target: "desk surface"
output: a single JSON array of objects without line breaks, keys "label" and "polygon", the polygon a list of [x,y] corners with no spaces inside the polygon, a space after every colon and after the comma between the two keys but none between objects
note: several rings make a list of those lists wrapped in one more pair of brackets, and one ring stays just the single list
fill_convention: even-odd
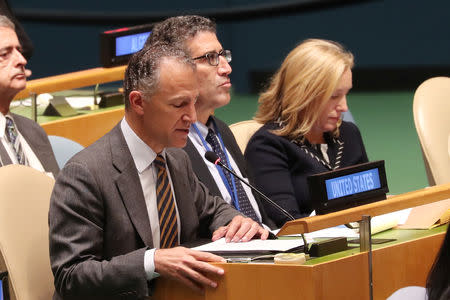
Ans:
[{"label": "desk surface", "polygon": [[[225,271],[223,278],[218,279],[219,285],[217,289],[207,289],[204,295],[198,295],[177,283],[159,278],[156,291],[156,299],[215,299],[246,299],[250,300],[273,299],[369,299],[368,268],[368,253],[359,253],[359,249],[352,249],[320,258],[311,259],[307,264],[300,266],[265,264],[219,264]],[[374,299],[385,299],[399,288],[410,285],[425,286],[426,277],[443,240],[447,226],[442,226],[429,230],[392,230],[374,235],[374,238],[397,238],[395,242],[373,246],[373,277]]]},{"label": "desk surface", "polygon": [[[38,118],[37,121],[41,125],[49,122],[65,120],[72,117],[83,116],[91,115],[92,114],[105,112],[121,108],[124,108],[123,104],[118,106],[114,106],[106,108],[86,109],[85,110],[81,109],[76,109],[78,114],[74,116],[67,117],[53,116],[44,116],[43,114],[46,107],[42,106],[38,106],[37,111]],[[25,117],[32,118],[31,114],[31,110],[30,106],[22,105],[18,105],[20,106],[15,106],[11,108],[11,112]]]},{"label": "desk surface", "polygon": [[[78,110],[79,115],[72,117],[65,118],[50,116],[42,116],[42,113],[45,108],[38,108],[38,121],[41,125],[48,135],[54,135],[68,138],[86,147],[93,143],[113,128],[124,116],[124,105],[89,111],[82,111]],[[29,117],[31,112],[30,107],[22,106],[12,108],[12,112]]]},{"label": "desk surface", "polygon": [[[423,238],[428,237],[432,235],[445,233],[448,225],[444,225],[427,230],[415,230],[393,229],[378,233],[372,236],[372,239],[395,239],[394,241],[381,244],[373,244],[372,247],[373,251],[380,249],[398,245],[402,243],[409,242],[414,240]],[[340,252],[322,257],[318,258],[314,258],[307,261],[305,265],[313,265],[321,263],[328,262],[333,260],[342,258],[360,253],[359,245],[353,244],[348,244],[354,248],[352,248],[345,251]]]}]

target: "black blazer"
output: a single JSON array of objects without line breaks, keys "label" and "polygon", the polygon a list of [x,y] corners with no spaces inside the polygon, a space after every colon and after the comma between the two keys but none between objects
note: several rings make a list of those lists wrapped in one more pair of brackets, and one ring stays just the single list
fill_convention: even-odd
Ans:
[{"label": "black blazer", "polygon": [[[190,158],[194,172],[198,178],[209,190],[212,195],[222,197],[219,189],[205,162],[189,138],[187,144],[183,149],[185,150]],[[211,116],[216,123],[222,137],[224,144],[236,163],[243,177],[248,178],[247,165],[243,155],[233,135],[227,124],[215,117]],[[276,228],[275,224],[268,216],[261,202],[263,202],[258,195],[254,193],[255,200],[257,202],[263,223],[272,229]]]},{"label": "black blazer", "polygon": [[[330,170],[304,151],[296,144],[286,138],[275,135],[268,131],[279,127],[273,123],[269,123],[260,128],[250,139],[245,152],[245,157],[250,167],[255,184],[265,194],[296,218],[308,216],[313,211],[313,205],[310,201],[307,176]],[[340,129],[340,140],[344,142],[344,147],[340,167],[350,166],[368,161],[364,145],[359,131],[354,123],[342,122]],[[280,227],[289,219],[264,203],[267,212],[272,220]],[[333,143],[329,143],[328,155],[333,166],[337,150]]]}]

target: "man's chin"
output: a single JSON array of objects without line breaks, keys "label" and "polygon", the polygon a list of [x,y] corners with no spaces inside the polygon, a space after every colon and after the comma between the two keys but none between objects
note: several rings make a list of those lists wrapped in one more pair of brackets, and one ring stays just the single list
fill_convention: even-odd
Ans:
[{"label": "man's chin", "polygon": [[229,104],[231,99],[230,95],[228,94],[226,95],[224,95],[216,100],[216,102],[215,109],[220,108]]},{"label": "man's chin", "polygon": [[26,88],[26,80],[21,81],[16,83],[12,86],[11,85],[11,89],[15,90],[16,92],[17,93],[18,93]]},{"label": "man's chin", "polygon": [[178,138],[174,141],[173,142],[170,147],[179,148],[184,148],[186,146],[187,142],[187,134],[185,138]]}]

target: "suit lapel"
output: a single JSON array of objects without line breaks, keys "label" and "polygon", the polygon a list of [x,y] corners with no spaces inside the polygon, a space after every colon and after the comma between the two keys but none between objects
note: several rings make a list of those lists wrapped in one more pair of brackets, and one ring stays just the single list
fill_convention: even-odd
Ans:
[{"label": "suit lapel", "polygon": [[2,166],[5,166],[11,164],[12,162],[5,148],[4,147],[2,142],[0,142],[0,156],[2,164]]},{"label": "suit lapel", "polygon": [[226,148],[233,158],[241,173],[244,177],[248,177],[246,170],[246,164],[242,153],[231,131],[227,125],[222,121],[213,116],[212,117],[216,123],[221,135]]},{"label": "suit lapel", "polygon": [[43,129],[40,128],[38,124],[33,121],[22,116],[16,114],[12,114],[18,130],[23,137],[26,142],[29,146],[34,154],[41,164],[44,169],[48,172],[52,172],[55,177],[59,174],[59,168],[50,143],[46,134]]},{"label": "suit lapel", "polygon": [[201,182],[209,188],[211,194],[216,195],[221,195],[220,191],[205,162],[193,144],[189,137],[186,146],[183,148],[189,156],[191,160],[194,173],[195,173]]},{"label": "suit lapel", "polygon": [[40,139],[40,137],[36,136],[36,132],[27,126],[24,122],[24,118],[15,114],[12,114],[16,125],[18,130],[23,137],[25,139],[32,150],[41,163],[43,165],[44,165],[39,156],[40,152],[44,156],[48,155],[48,150],[43,147],[43,143]]},{"label": "suit lapel", "polygon": [[118,175],[114,177],[115,182],[131,220],[141,238],[148,247],[153,247],[153,241],[150,224],[142,188],[137,170],[132,157],[122,133],[120,123],[111,131],[110,144],[113,164],[118,171]]}]

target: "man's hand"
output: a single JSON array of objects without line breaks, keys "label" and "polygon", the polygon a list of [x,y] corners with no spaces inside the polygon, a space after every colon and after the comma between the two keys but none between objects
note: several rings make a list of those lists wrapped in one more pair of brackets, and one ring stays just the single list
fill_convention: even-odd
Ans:
[{"label": "man's hand", "polygon": [[212,240],[215,241],[225,236],[226,242],[238,242],[240,241],[245,242],[251,240],[255,235],[259,235],[261,239],[265,240],[268,236],[269,232],[258,224],[258,223],[249,218],[241,216],[237,216],[226,226],[220,227],[213,233]]},{"label": "man's hand", "polygon": [[208,278],[208,275],[224,275],[224,270],[206,262],[226,262],[223,258],[210,253],[193,250],[182,247],[174,247],[176,248],[164,249],[159,249],[155,251],[154,255],[155,271],[159,273],[162,277],[167,277],[181,282],[192,289],[202,293],[204,287],[209,286],[215,288],[218,284],[214,281]]}]

